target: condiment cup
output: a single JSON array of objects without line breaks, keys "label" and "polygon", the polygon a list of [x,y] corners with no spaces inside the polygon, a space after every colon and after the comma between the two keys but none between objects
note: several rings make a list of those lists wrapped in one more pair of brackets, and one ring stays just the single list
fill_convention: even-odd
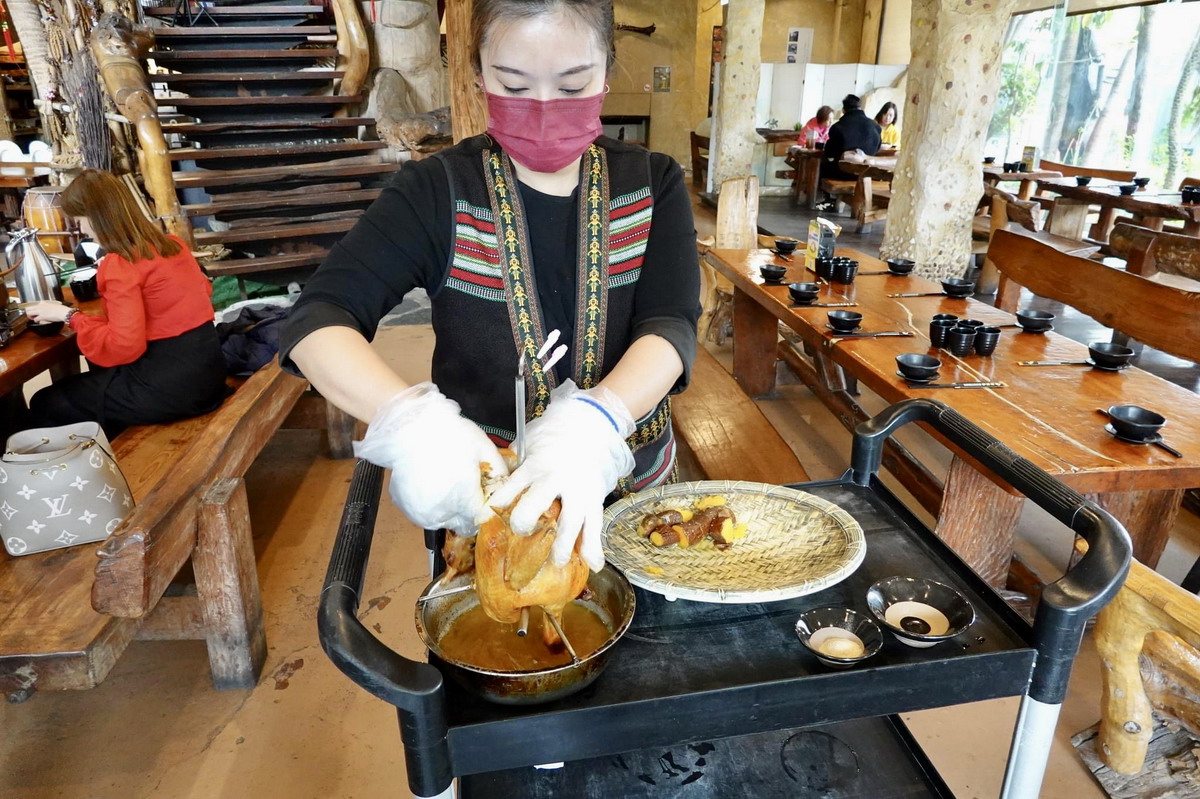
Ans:
[{"label": "condiment cup", "polygon": [[1080,175],[1075,177],[1076,184],[1082,187],[1090,184],[1093,177],[1089,176]]},{"label": "condiment cup", "polygon": [[1135,177],[1132,182],[1139,188],[1144,188],[1148,185],[1150,181],[1150,177]]},{"label": "condiment cup", "polygon": [[950,586],[929,579],[893,576],[872,584],[867,594],[867,604],[874,618],[904,644],[918,648],[930,647],[964,632],[976,619],[975,611],[964,595]]},{"label": "condiment cup", "polygon": [[962,278],[949,278],[941,281],[944,292],[951,297],[961,298],[969,296],[975,290],[975,282]]},{"label": "condiment cup", "polygon": [[1053,313],[1047,311],[1032,309],[1023,309],[1016,312],[1016,317],[1023,330],[1028,333],[1043,333],[1052,329],[1052,324],[1056,317]]},{"label": "condiment cup", "polygon": [[947,334],[945,347],[954,355],[958,357],[966,357],[973,351],[975,339],[975,328],[957,326],[950,329]]},{"label": "condiment cup", "polygon": [[1136,353],[1130,348],[1108,342],[1096,342],[1089,345],[1089,353],[1094,364],[1101,369],[1118,369],[1129,363]]},{"label": "condiment cup", "polygon": [[1112,427],[1119,437],[1142,441],[1153,439],[1161,428],[1166,424],[1166,418],[1160,414],[1143,407],[1135,405],[1118,405],[1108,408],[1107,413]]},{"label": "condiment cup", "polygon": [[901,373],[907,378],[913,380],[926,380],[934,378],[938,373],[941,364],[939,358],[923,353],[906,353],[896,357],[896,362]]},{"label": "condiment cup", "polygon": [[948,332],[957,326],[957,321],[953,319],[935,319],[930,322],[930,339],[933,346],[941,348],[946,346]]},{"label": "condiment cup", "polygon": [[974,343],[975,352],[979,355],[984,356],[989,356],[993,354],[998,344],[1001,334],[1001,330],[996,327],[985,326],[976,328]]},{"label": "condiment cup", "polygon": [[932,316],[931,319],[934,321],[950,321],[957,322],[959,318],[956,314],[940,313]]},{"label": "condiment cup", "polygon": [[1117,186],[1119,193],[1123,196],[1131,196],[1138,188],[1136,184],[1131,183],[1129,184],[1122,184]]},{"label": "condiment cup", "polygon": [[835,331],[846,333],[852,332],[860,326],[862,319],[862,314],[858,312],[842,310],[828,311],[828,323]]},{"label": "condiment cup", "polygon": [[788,285],[789,293],[793,301],[798,304],[804,305],[813,303],[816,299],[820,289],[820,284],[813,282],[796,282]]},{"label": "condiment cup", "polygon": [[95,300],[99,298],[97,271],[95,268],[82,268],[72,273],[69,283],[74,298],[80,302],[85,302]]},{"label": "condiment cup", "polygon": [[816,257],[814,269],[819,278],[827,280],[831,279],[834,260],[834,258]]},{"label": "condiment cup", "polygon": [[[801,642],[823,663],[834,668],[848,668],[877,654],[882,647],[883,637],[878,625],[868,616],[848,608],[838,607],[827,607],[809,610],[803,613],[796,622],[795,631]],[[831,638],[847,638],[862,645],[864,650],[860,656],[847,658],[833,656],[820,651],[817,647],[825,640]]]},{"label": "condiment cup", "polygon": [[912,272],[915,267],[915,262],[907,259],[890,259],[886,261],[889,272],[896,275],[906,275]]},{"label": "condiment cup", "polygon": [[776,282],[781,281],[787,272],[787,267],[781,265],[765,264],[760,267],[760,273],[764,280],[771,282]]},{"label": "condiment cup", "polygon": [[991,165],[995,163],[996,158],[993,156],[985,156],[982,162],[986,165]]},{"label": "condiment cup", "polygon": [[59,320],[55,322],[31,323],[27,327],[41,337],[46,337],[53,336],[60,333],[65,324]]},{"label": "condiment cup", "polygon": [[794,252],[798,244],[797,239],[785,238],[775,238],[774,241],[776,250],[780,253],[785,255],[789,255]]}]

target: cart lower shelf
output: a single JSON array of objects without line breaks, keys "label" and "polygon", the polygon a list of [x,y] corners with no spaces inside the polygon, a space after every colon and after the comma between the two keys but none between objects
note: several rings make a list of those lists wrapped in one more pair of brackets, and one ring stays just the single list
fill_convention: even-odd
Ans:
[{"label": "cart lower shelf", "polygon": [[560,799],[564,797],[621,797],[625,799],[709,799],[795,799],[808,796],[829,799],[954,799],[952,794],[898,716],[886,716],[665,747],[572,762],[559,769],[518,768],[460,778],[459,795],[462,799]]}]

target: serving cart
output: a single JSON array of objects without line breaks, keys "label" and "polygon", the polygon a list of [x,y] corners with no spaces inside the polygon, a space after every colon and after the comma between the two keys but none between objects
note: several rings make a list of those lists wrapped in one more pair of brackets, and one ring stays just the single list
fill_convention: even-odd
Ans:
[{"label": "serving cart", "polygon": [[[715,604],[674,601],[638,588],[636,617],[598,680],[577,694],[545,705],[509,706],[486,702],[446,679],[436,666],[407,659],[377,640],[356,617],[384,475],[366,462],[357,465],[331,559],[319,611],[319,635],[326,653],[354,682],[398,708],[409,786],[415,797],[453,796],[472,797],[817,797],[896,798],[953,796],[898,717],[900,713],[1009,696],[1022,696],[1002,791],[1006,799],[1038,797],[1056,722],[1086,621],[1114,596],[1128,571],[1131,549],[1127,533],[1110,515],[1042,472],[940,402],[916,398],[893,406],[856,428],[850,468],[841,479],[794,486],[844,508],[862,527],[868,545],[865,560],[851,576],[832,587],[800,598],[761,604]],[[998,479],[1016,488],[1090,545],[1088,551],[1060,580],[1045,587],[1032,628],[898,501],[878,478],[884,442],[899,427],[914,421],[934,430]],[[842,605],[864,610],[868,586],[891,575],[920,576],[951,585],[970,599],[978,618],[965,634],[926,650],[906,647],[888,635],[882,651],[857,667],[841,671],[825,668],[798,642],[793,627],[801,612],[814,607]]]}]

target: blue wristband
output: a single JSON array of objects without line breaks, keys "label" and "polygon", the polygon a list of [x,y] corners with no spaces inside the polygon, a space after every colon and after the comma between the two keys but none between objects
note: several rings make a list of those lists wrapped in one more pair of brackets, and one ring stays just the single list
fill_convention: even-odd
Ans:
[{"label": "blue wristband", "polygon": [[620,429],[617,423],[605,408],[601,404],[590,398],[583,396],[577,396],[576,399],[593,407],[599,411],[609,422],[617,433],[620,434]]}]

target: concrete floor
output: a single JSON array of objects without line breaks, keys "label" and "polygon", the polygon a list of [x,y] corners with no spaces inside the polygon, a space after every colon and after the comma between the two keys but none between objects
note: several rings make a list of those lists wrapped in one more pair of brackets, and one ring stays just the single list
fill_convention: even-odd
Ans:
[{"label": "concrete floor", "polygon": [[[38,694],[24,704],[0,707],[0,796],[4,799],[209,799],[213,797],[372,798],[408,796],[394,711],[345,679],[323,655],[316,640],[315,607],[353,464],[327,460],[320,432],[284,431],[274,439],[247,475],[270,652],[262,679],[252,692],[214,692],[209,685],[203,643],[134,642],[102,686],[87,692]],[[1016,710],[1016,700],[1000,700],[909,715],[914,731],[959,799],[997,797]],[[379,519],[362,614],[383,640],[411,658],[423,655],[412,625],[412,605],[427,579],[422,535],[385,501]],[[849,459],[849,435],[806,389],[793,383],[760,405],[817,480],[841,473]],[[1068,738],[1098,719],[1099,667],[1089,640],[1084,643],[1053,749],[1042,797],[1100,799],[1104,796],[1072,749]],[[433,335],[425,324],[383,326],[376,346],[402,375],[416,381],[427,377]],[[1031,515],[1024,520],[1021,547],[1052,563],[1063,558],[1065,538]],[[1165,562],[1189,564],[1198,536],[1188,529]],[[916,431],[907,442],[936,464],[946,461],[936,444]],[[711,228],[712,212],[697,211],[701,235]]]}]

